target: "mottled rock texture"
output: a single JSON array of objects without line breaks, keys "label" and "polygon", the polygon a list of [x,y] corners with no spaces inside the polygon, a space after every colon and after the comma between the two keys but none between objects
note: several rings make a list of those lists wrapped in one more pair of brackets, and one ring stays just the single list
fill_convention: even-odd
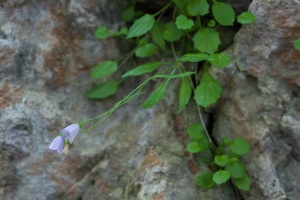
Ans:
[{"label": "mottled rock texture", "polygon": [[[9,200],[44,200],[48,199],[117,200],[123,199],[162,200],[196,200],[200,199],[229,200],[237,199],[233,189],[229,184],[206,191],[199,190],[193,183],[197,174],[207,170],[205,166],[185,153],[184,149],[188,139],[185,131],[188,125],[198,121],[197,110],[192,102],[181,115],[175,115],[177,106],[176,97],[178,82],[173,82],[169,85],[167,93],[159,105],[151,109],[145,110],[140,109],[144,96],[125,105],[112,114],[108,120],[91,131],[79,134],[71,146],[68,158],[61,157],[48,151],[48,146],[59,130],[71,123],[93,117],[106,111],[134,88],[139,79],[130,78],[122,84],[116,96],[102,101],[91,101],[85,98],[83,94],[99,81],[89,79],[90,69],[102,60],[119,58],[125,48],[118,40],[110,39],[101,42],[92,35],[98,25],[106,25],[112,30],[117,30],[121,24],[120,13],[124,7],[125,1],[87,0],[54,0],[50,1],[24,0],[2,0],[0,4],[0,199]],[[232,64],[223,70],[214,71],[215,76],[219,78],[224,88],[220,102],[209,111],[214,114],[213,135],[216,140],[224,136],[241,136],[249,140],[252,150],[243,160],[253,182],[251,191],[242,193],[244,199],[255,200],[299,199],[300,194],[298,183],[300,176],[300,145],[298,141],[300,132],[300,73],[299,66],[300,53],[293,48],[291,41],[299,37],[300,27],[300,2],[296,0],[253,0],[250,9],[257,17],[256,23],[242,27],[235,39],[235,43],[227,52],[233,59]],[[241,1],[241,7],[232,0],[237,13],[243,11],[250,0]],[[149,93],[159,82],[152,82],[147,89]],[[114,77],[119,77],[122,72],[117,72]]]},{"label": "mottled rock texture", "polygon": [[244,158],[244,162],[253,182],[251,191],[243,193],[244,198],[253,200],[260,199],[300,199],[300,190],[298,184],[300,177],[299,149],[300,127],[300,95],[299,91],[300,81],[300,52],[295,49],[291,42],[300,36],[300,1],[296,0],[287,1],[279,0],[254,0],[249,9],[255,14],[257,19],[254,24],[245,26],[236,34],[235,44],[226,52],[232,56],[233,61],[231,65],[223,71],[215,71],[215,75],[221,80],[224,89],[222,97],[217,106],[215,112],[214,137],[218,138],[225,135],[232,136],[241,136],[248,139],[253,151]]},{"label": "mottled rock texture", "polygon": [[[24,1],[6,0],[0,2],[0,200],[36,200],[69,199],[96,200],[144,199],[163,200],[232,199],[235,195],[229,184],[209,191],[201,191],[194,184],[196,174],[207,169],[204,165],[194,163],[194,159],[184,154],[187,140],[185,131],[188,125],[197,121],[196,108],[192,105],[180,116],[175,115],[177,106],[175,94],[179,82],[171,83],[167,95],[160,105],[148,110],[142,110],[140,106],[146,96],[120,108],[105,122],[91,131],[78,135],[71,146],[69,155],[65,158],[52,153],[47,148],[60,129],[74,122],[94,117],[106,111],[131,91],[140,79],[129,79],[122,84],[117,95],[103,101],[90,101],[83,94],[99,81],[89,77],[92,67],[102,60],[115,59],[122,55],[121,47],[118,40],[110,39],[101,42],[93,36],[94,29],[101,25],[106,25],[112,30],[117,30],[121,24],[120,14],[125,2],[100,0],[40,1],[34,0]],[[154,82],[147,89],[149,93],[158,83]],[[119,77],[122,72],[117,72],[114,76]]]}]

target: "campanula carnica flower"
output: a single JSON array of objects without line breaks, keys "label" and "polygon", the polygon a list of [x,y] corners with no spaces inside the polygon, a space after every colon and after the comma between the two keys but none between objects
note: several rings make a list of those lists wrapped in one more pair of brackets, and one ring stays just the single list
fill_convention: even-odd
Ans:
[{"label": "campanula carnica flower", "polygon": [[57,151],[57,153],[61,155],[62,153],[62,151],[64,147],[64,142],[63,137],[59,135],[59,136],[56,137],[52,142],[49,147],[50,150],[53,151]]},{"label": "campanula carnica flower", "polygon": [[49,147],[50,150],[53,151],[57,151],[58,154],[62,155],[67,155],[68,151],[69,144],[73,142],[74,138],[76,137],[80,130],[80,125],[78,124],[72,124],[59,131],[59,136],[56,137],[51,143]]}]

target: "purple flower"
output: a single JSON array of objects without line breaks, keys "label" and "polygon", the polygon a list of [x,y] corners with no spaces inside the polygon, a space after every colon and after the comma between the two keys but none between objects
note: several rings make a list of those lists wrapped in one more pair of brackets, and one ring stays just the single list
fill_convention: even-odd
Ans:
[{"label": "purple flower", "polygon": [[62,152],[62,151],[64,147],[64,141],[62,137],[63,136],[57,136],[52,142],[49,147],[50,150],[53,151],[57,151],[61,156]]},{"label": "purple flower", "polygon": [[80,130],[80,126],[77,124],[72,124],[63,129],[59,131],[61,133],[64,140],[69,140],[70,143],[72,143],[75,137],[76,137]]}]

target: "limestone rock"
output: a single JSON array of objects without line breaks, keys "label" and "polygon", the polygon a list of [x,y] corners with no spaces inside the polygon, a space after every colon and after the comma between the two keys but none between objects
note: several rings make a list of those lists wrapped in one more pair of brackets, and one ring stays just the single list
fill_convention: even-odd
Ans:
[{"label": "limestone rock", "polygon": [[[107,25],[112,31],[120,28],[120,16],[124,1],[89,0],[51,1],[24,1],[6,0],[0,2],[0,149],[0,199],[9,200],[84,199],[82,200],[101,199],[105,200],[134,199],[194,200],[199,199],[232,199],[234,192],[229,184],[209,191],[203,191],[196,187],[194,182],[197,174],[206,169],[202,164],[196,165],[191,157],[185,157],[185,149],[188,138],[185,131],[189,124],[197,121],[195,107],[191,105],[180,117],[175,115],[177,106],[175,92],[179,82],[172,82],[164,99],[158,106],[144,111],[140,107],[146,96],[127,104],[116,111],[100,126],[78,135],[71,146],[68,158],[49,152],[48,146],[59,130],[72,123],[94,117],[108,110],[133,89],[142,80],[129,78],[121,86],[117,95],[102,101],[90,101],[84,95],[92,86],[97,84],[100,80],[92,80],[89,76],[92,67],[104,60],[117,58],[122,55],[116,40],[112,39],[101,41],[92,36],[94,31],[99,25]],[[146,90],[149,94],[159,82],[152,82]],[[117,72],[115,76],[120,76],[121,72]]]},{"label": "limestone rock", "polygon": [[300,52],[295,49],[291,42],[299,37],[300,17],[298,10],[300,9],[300,2],[295,0],[288,1],[276,0],[270,0],[266,1],[254,0],[249,8],[255,14],[257,21],[253,24],[244,26],[236,36],[234,46],[226,52],[231,55],[233,60],[232,64],[221,72],[214,69],[215,76],[221,80],[223,87],[222,97],[217,106],[215,114],[214,137],[219,138],[226,135],[231,137],[238,136],[246,138],[251,143],[252,151],[244,158],[244,162],[253,182],[251,191],[242,193],[245,199],[299,199],[300,190],[296,185],[300,177],[298,149],[300,145],[298,141],[299,135],[299,104]]}]

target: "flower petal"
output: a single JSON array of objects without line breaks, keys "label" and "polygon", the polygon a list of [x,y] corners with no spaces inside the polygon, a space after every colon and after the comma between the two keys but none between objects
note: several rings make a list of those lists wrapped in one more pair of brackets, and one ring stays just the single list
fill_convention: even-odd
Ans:
[{"label": "flower petal", "polygon": [[59,132],[63,134],[63,139],[65,140],[69,140],[70,143],[72,143],[75,137],[76,137],[80,130],[80,126],[77,124],[72,124],[63,129],[59,131]]},{"label": "flower petal", "polygon": [[50,150],[53,151],[57,151],[61,156],[62,152],[64,145],[64,141],[62,137],[61,136],[57,136],[51,143],[49,147]]}]

